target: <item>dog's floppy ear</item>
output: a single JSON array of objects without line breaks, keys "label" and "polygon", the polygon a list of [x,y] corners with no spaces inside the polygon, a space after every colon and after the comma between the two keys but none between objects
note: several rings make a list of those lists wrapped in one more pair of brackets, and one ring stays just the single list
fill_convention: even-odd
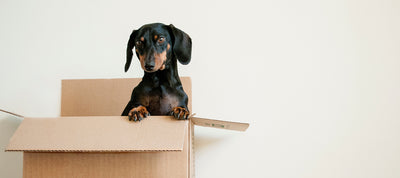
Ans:
[{"label": "dog's floppy ear", "polygon": [[135,45],[135,41],[134,41],[136,37],[137,33],[137,30],[134,30],[131,34],[127,45],[126,56],[125,72],[127,72],[130,66],[132,59],[133,55],[133,51],[132,51]]},{"label": "dog's floppy ear", "polygon": [[173,51],[180,63],[185,65],[189,63],[191,59],[192,42],[191,39],[188,34],[175,27],[171,24],[170,23],[169,28],[172,37],[173,47]]}]

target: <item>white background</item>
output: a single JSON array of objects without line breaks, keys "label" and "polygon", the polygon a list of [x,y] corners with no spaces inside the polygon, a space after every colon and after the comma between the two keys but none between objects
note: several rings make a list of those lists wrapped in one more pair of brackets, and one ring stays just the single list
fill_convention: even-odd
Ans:
[{"label": "white background", "polygon": [[362,178],[400,178],[400,0],[338,0],[320,1],[316,0],[244,1],[215,1],[211,0],[197,1],[144,1],[20,0],[0,0],[0,108],[28,116],[39,117],[54,117],[59,115],[61,79],[82,78],[122,78],[141,77],[143,73],[136,59],[128,72],[124,72],[126,44],[131,31],[147,23],[158,22],[171,23],[189,34],[193,39],[192,62],[186,66],[179,65],[180,75],[193,77],[193,109],[197,116],[251,123],[250,129],[244,133],[196,127],[196,174],[198,178],[244,177],[305,178],[337,177]]}]

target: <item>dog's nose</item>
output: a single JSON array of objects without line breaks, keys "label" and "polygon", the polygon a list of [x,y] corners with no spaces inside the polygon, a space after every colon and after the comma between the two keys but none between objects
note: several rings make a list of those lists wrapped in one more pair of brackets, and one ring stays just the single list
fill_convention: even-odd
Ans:
[{"label": "dog's nose", "polygon": [[147,71],[152,71],[154,69],[154,65],[148,64],[147,65],[146,63],[145,68]]}]

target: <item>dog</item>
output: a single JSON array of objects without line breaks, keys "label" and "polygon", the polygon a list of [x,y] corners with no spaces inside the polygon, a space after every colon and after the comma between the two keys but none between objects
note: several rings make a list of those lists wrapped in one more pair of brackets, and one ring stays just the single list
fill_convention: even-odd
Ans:
[{"label": "dog", "polygon": [[131,63],[133,55],[133,48],[135,48],[136,55],[140,62],[141,67],[144,71],[144,75],[140,83],[133,89],[131,97],[121,116],[129,116],[129,121],[140,121],[150,115],[170,115],[179,120],[188,120],[190,113],[187,106],[188,102],[188,97],[183,88],[178,74],[177,65],[177,61],[184,65],[188,64],[191,59],[192,41],[189,35],[172,25],[166,25],[161,23],[145,24],[137,30],[133,30],[131,34],[127,45],[125,71],[127,72]]}]

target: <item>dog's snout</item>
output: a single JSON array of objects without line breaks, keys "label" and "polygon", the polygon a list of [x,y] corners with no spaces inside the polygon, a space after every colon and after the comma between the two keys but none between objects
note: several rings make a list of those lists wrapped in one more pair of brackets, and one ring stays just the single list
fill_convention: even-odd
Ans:
[{"label": "dog's snout", "polygon": [[154,68],[155,67],[154,64],[147,64],[146,63],[145,68],[147,71],[152,71]]}]

